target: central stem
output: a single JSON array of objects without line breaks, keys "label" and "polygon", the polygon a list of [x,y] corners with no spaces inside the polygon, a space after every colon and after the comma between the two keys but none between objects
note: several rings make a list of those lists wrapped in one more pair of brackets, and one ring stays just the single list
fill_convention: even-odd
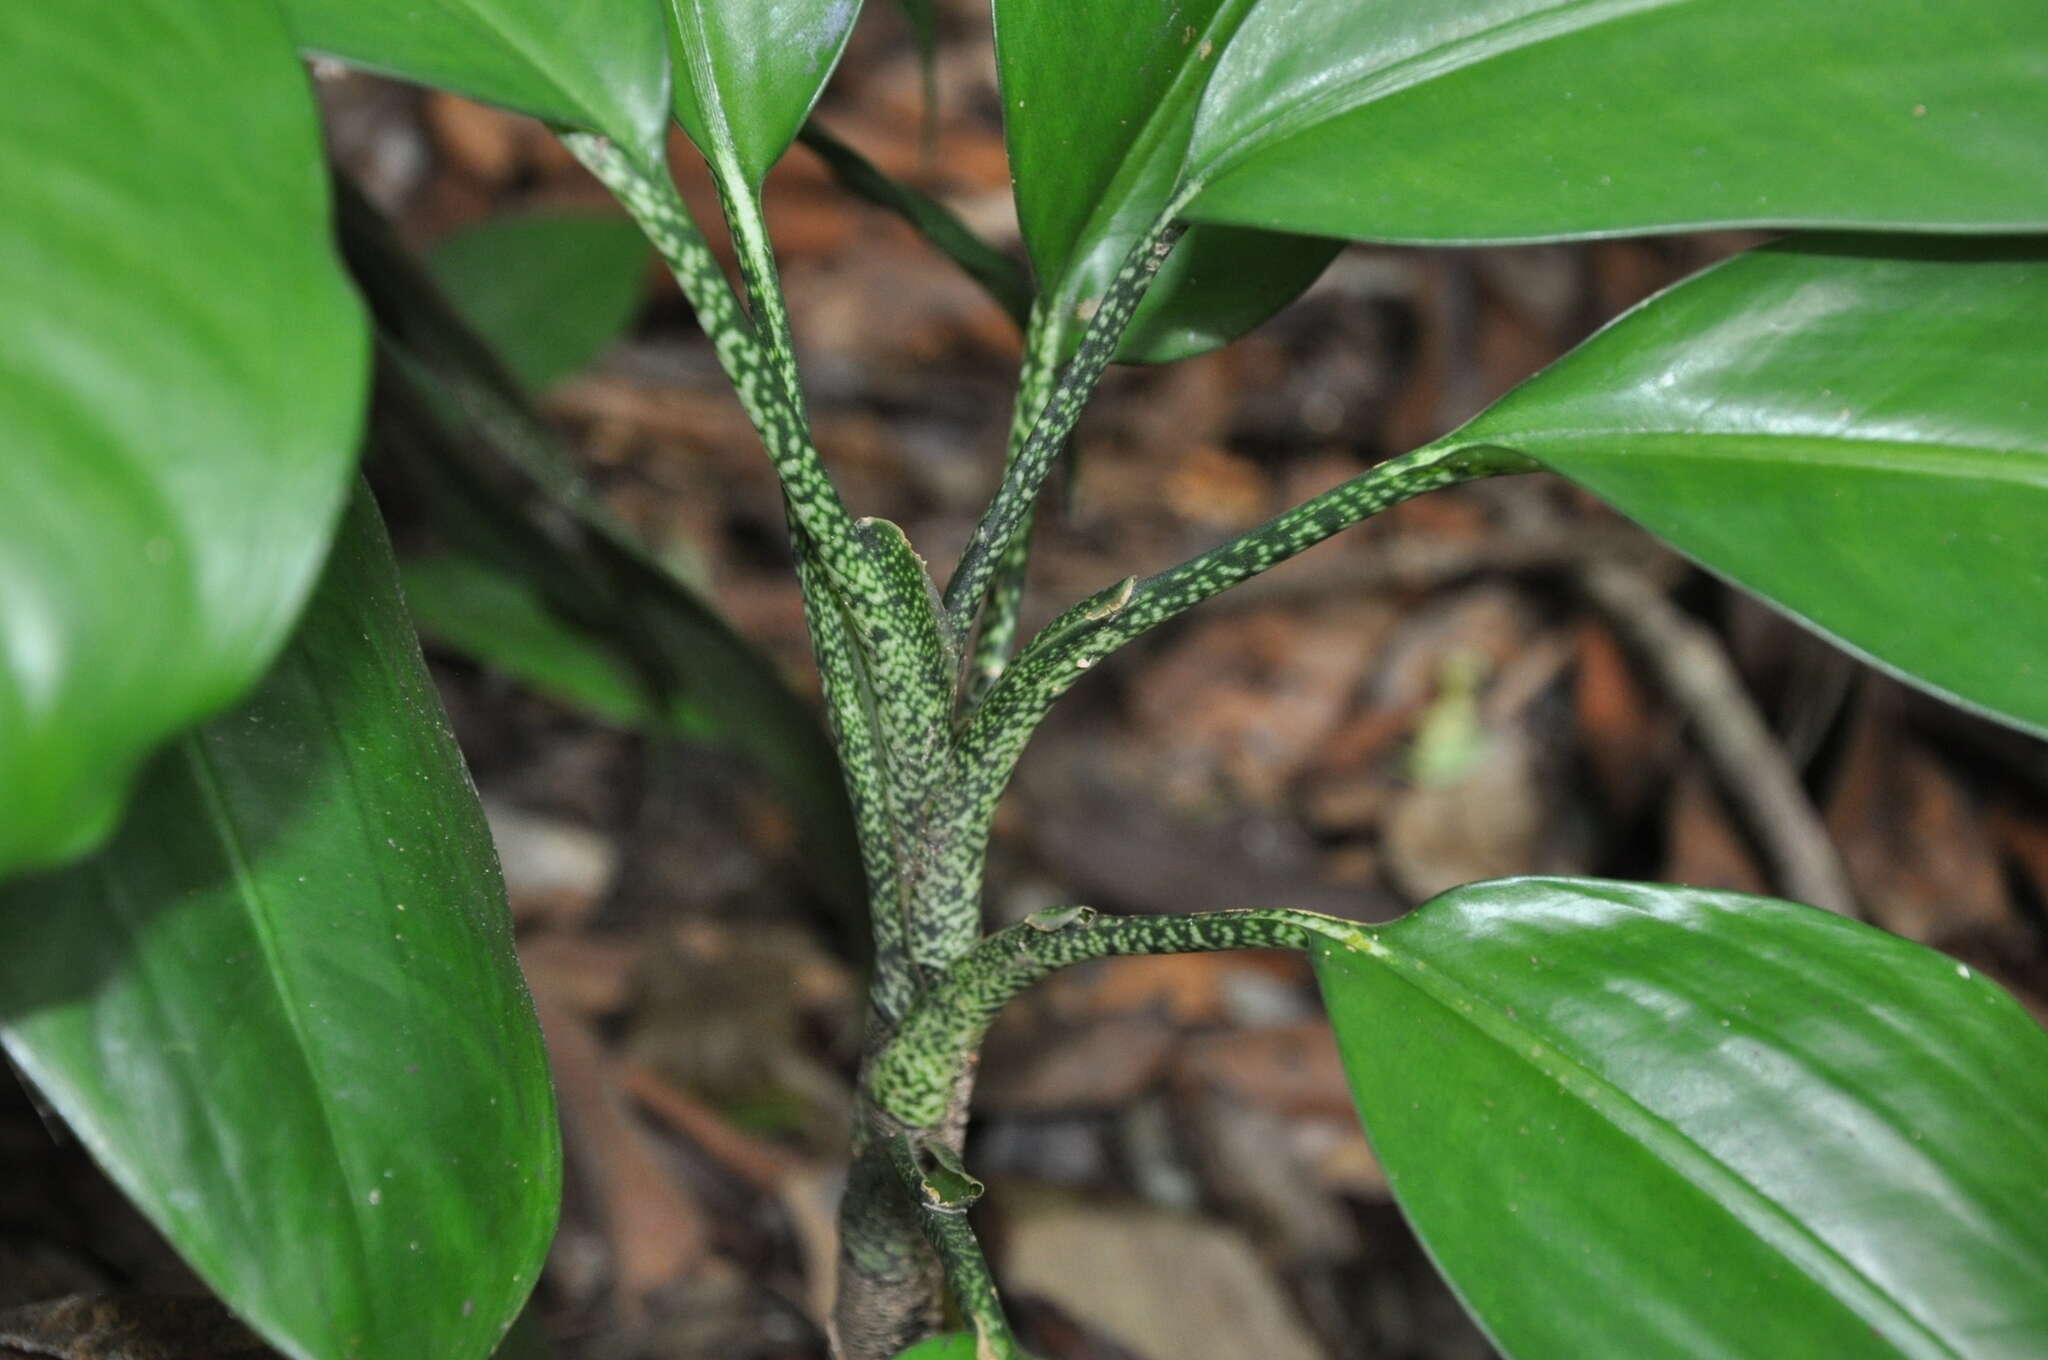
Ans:
[{"label": "central stem", "polygon": [[[900,1012],[872,1014],[870,1039],[858,1079],[852,1158],[839,1216],[841,1243],[833,1326],[840,1360],[887,1360],[942,1328],[946,1281],[943,1265],[928,1243],[924,1212],[907,1191],[895,1152],[913,1132],[925,1146],[941,1148],[957,1156],[963,1148],[975,1068],[973,1053],[964,1053],[949,1074],[937,1114],[915,1131],[874,1101],[876,1064],[906,1022],[942,984],[945,973],[916,970],[917,1000]],[[895,862],[907,930],[915,923],[974,922],[978,928],[986,838],[923,821],[908,828]]]}]

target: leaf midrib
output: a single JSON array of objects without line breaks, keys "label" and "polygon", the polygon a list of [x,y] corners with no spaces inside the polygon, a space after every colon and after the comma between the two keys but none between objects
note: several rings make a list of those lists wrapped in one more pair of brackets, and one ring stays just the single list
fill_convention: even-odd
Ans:
[{"label": "leaf midrib", "polygon": [[230,809],[218,774],[199,734],[184,738],[178,743],[205,807],[207,822],[214,827],[235,882],[235,893],[265,960],[265,976],[273,983],[280,1009],[293,1040],[292,1049],[305,1073],[335,1172],[343,1188],[350,1225],[349,1244],[357,1260],[358,1278],[367,1283],[374,1278],[368,1255],[364,1203],[343,1152],[334,1105],[301,1016],[296,987],[291,980],[268,915],[266,897],[257,880],[239,828]]},{"label": "leaf midrib", "polygon": [[1991,481],[2048,492],[2048,449],[1865,438],[1837,438],[1815,433],[1702,430],[1678,427],[1623,428],[1590,426],[1549,429],[1519,438],[1486,438],[1482,428],[1463,439],[1454,434],[1442,442],[1448,451],[1496,447],[1524,454],[1567,476],[1563,457],[1554,462],[1544,449],[1562,444],[1613,445],[1590,453],[1593,458],[1624,462],[1635,456],[1626,447],[1630,441],[1681,440],[1702,450],[1694,455],[1661,448],[1655,456],[1666,461],[1788,463],[1813,467]]},{"label": "leaf midrib", "polygon": [[746,170],[726,109],[726,97],[712,46],[712,36],[706,25],[701,0],[669,0],[670,9],[678,25],[678,44],[689,67],[698,108],[714,146],[701,148],[720,184],[744,185],[749,192],[758,193],[760,186]]},{"label": "leaf midrib", "polygon": [[1583,1105],[1752,1232],[1818,1288],[1872,1327],[1885,1341],[1922,1360],[1963,1360],[1956,1350],[1805,1224],[1801,1217],[1729,1167],[1671,1121],[1640,1103],[1628,1092],[1554,1043],[1547,1035],[1502,1014],[1482,995],[1404,952],[1381,931],[1368,949],[1349,951],[1381,965],[1452,1018],[1471,1027],[1518,1062],[1555,1081]]}]

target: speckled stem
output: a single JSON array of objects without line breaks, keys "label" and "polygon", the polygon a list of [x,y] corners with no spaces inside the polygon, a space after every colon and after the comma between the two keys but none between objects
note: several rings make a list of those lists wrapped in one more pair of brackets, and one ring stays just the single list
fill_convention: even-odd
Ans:
[{"label": "speckled stem", "polygon": [[[935,971],[945,960],[933,957],[933,931],[920,923],[917,866],[920,850],[931,839],[922,820],[936,782],[945,772],[960,652],[958,639],[943,618],[934,584],[900,527],[883,519],[861,519],[851,526],[871,575],[851,584],[829,569],[821,540],[809,535],[812,561],[826,564],[829,581],[811,580],[807,593],[831,598],[841,607],[837,639],[846,643],[857,679],[857,701],[871,725],[870,759],[864,767],[848,766],[849,785],[868,784],[853,797],[886,808],[886,852],[893,865],[885,892],[873,893],[877,964],[875,1008],[884,1026],[891,1025],[922,976]],[[729,166],[715,176],[755,318],[755,329],[782,394],[779,405],[802,415],[803,400],[789,320],[757,192]],[[882,830],[871,816],[862,829],[865,840]]]},{"label": "speckled stem", "polygon": [[[942,616],[950,636],[969,631],[993,579],[1026,525],[1047,472],[1066,440],[1147,287],[1184,229],[1173,220],[1174,204],[1151,233],[1133,248],[1090,320],[1078,350],[1041,401],[1025,389],[1045,379],[1020,383],[1020,407],[1037,409],[1006,468],[1004,480],[973,536],[945,593]],[[981,936],[981,884],[988,828],[972,814],[978,805],[949,784],[962,768],[949,748],[944,772],[932,783],[932,800],[923,811],[901,868],[907,895],[911,953],[926,976],[963,955]],[[1014,629],[1015,596],[1004,606],[1012,612],[993,621],[998,633]],[[1016,585],[1021,593],[1023,562],[1018,560]],[[1038,337],[1042,346],[1053,343],[1050,335]]]},{"label": "speckled stem", "polygon": [[867,884],[874,959],[869,991],[871,1005],[886,1027],[894,1027],[915,996],[916,982],[907,945],[906,905],[897,866],[895,822],[886,798],[886,784],[865,677],[848,636],[854,625],[827,584],[808,537],[792,519],[791,528],[808,630],[823,689],[827,711],[853,811]]},{"label": "speckled stem", "polygon": [[[1332,918],[1284,910],[1256,910],[1162,917],[1100,918],[1086,907],[1037,913],[1027,922],[989,937],[950,967],[864,1065],[857,1146],[842,1212],[841,1295],[837,1318],[839,1345],[847,1360],[883,1360],[937,1330],[934,1287],[942,1263],[953,1290],[987,1344],[1001,1313],[983,1261],[964,1220],[939,1221],[928,1211],[923,1185],[932,1178],[921,1164],[915,1183],[904,1180],[905,1148],[919,1149],[930,1159],[958,1158],[980,1041],[1002,1005],[1036,980],[1067,964],[1114,955],[1304,946],[1319,935],[1357,944],[1360,929]],[[924,1232],[932,1251],[906,1251],[906,1229]],[[991,1344],[1005,1344],[1007,1325]]]},{"label": "speckled stem", "polygon": [[[982,934],[981,903],[987,834],[969,822],[949,819],[959,801],[942,782],[953,770],[950,730],[945,748],[934,753],[928,803],[920,811],[916,834],[906,840],[901,879],[910,951],[922,976],[930,976],[972,947]],[[964,714],[990,689],[1006,664],[1014,642],[1028,564],[1030,519],[1012,539],[996,574],[965,671],[958,679],[958,709]],[[1022,457],[1052,391],[1058,372],[1055,329],[1036,317],[1026,336],[1026,352],[1006,456],[1006,469]]]},{"label": "speckled stem", "polygon": [[[833,1321],[835,1354],[845,1360],[886,1360],[939,1331],[943,1321],[944,1268],[925,1238],[921,1215],[898,1170],[896,1147],[911,1132],[864,1100],[859,1104],[856,1140],[841,1208],[837,1295]],[[948,1136],[956,1149],[964,1132],[964,1099]]]},{"label": "speckled stem", "polygon": [[[1132,251],[1089,319],[1074,359],[1058,369],[1049,324],[1031,327],[1003,480],[941,599],[923,565],[894,524],[849,517],[812,439],[785,307],[756,192],[727,166],[717,175],[750,306],[744,309],[664,170],[637,163],[601,138],[569,133],[567,145],[620,198],[673,269],[782,479],[808,621],[859,829],[870,883],[877,956],[868,1058],[863,1067],[855,1154],[842,1213],[839,1345],[850,1360],[884,1360],[937,1327],[941,1260],[990,1357],[1019,1357],[956,1194],[933,1195],[934,1165],[956,1172],[978,1045],[1001,1005],[1036,979],[1070,963],[1117,954],[1302,946],[1319,934],[1357,940],[1357,929],[1328,918],[1281,910],[1099,920],[1084,907],[1038,915],[1022,926],[983,938],[980,901],[989,822],[1024,744],[1050,705],[1101,657],[1138,634],[1391,504],[1434,488],[1529,466],[1498,450],[1423,450],[1379,467],[1213,551],[1144,581],[1128,580],[1068,610],[1011,661],[1035,499],[1151,281],[1180,234],[1177,200]],[[961,652],[978,615],[981,625],[970,657]]]},{"label": "speckled stem", "polygon": [[914,1134],[894,1139],[890,1154],[899,1177],[917,1207],[921,1230],[943,1267],[946,1282],[962,1315],[972,1324],[977,1338],[977,1355],[984,1360],[1033,1360],[1016,1341],[986,1260],[968,1221],[968,1212],[984,1188],[961,1168],[956,1157],[942,1145],[921,1144]]},{"label": "speckled stem", "polygon": [[955,746],[956,775],[943,787],[959,804],[947,811],[965,826],[985,827],[1025,745],[1051,705],[1104,656],[1153,627],[1398,502],[1457,483],[1530,470],[1534,466],[1519,455],[1495,449],[1440,449],[1431,447],[1387,461],[1224,545],[1142,581],[1132,578],[1086,599],[1049,624],[1024,650],[978,708]]},{"label": "speckled stem", "polygon": [[1007,667],[1018,638],[1022,606],[1028,579],[1030,553],[1036,518],[1036,509],[1022,524],[997,565],[979,623],[963,693],[963,711],[971,711],[992,688]]},{"label": "speckled stem", "polygon": [[1118,346],[1135,310],[1186,227],[1175,219],[1183,204],[1178,198],[1168,206],[1156,226],[1135,244],[1088,320],[1079,348],[1065,367],[966,548],[944,594],[946,612],[960,632],[967,631],[1010,544],[1030,514],[1042,484]]},{"label": "speckled stem", "polygon": [[618,196],[671,267],[782,479],[809,626],[863,846],[876,951],[875,1006],[885,1026],[894,1023],[917,988],[916,949],[908,923],[910,847],[933,780],[942,772],[953,704],[957,646],[940,622],[934,588],[900,530],[882,520],[850,520],[812,440],[785,304],[757,193],[732,167],[714,167],[727,223],[747,290],[751,316],[742,310],[708,245],[667,175],[643,168],[602,138],[568,133],[565,144]]},{"label": "speckled stem", "polygon": [[1038,913],[1023,923],[990,936],[949,969],[939,985],[924,995],[870,1065],[867,1091],[877,1107],[912,1129],[930,1126],[945,1117],[958,1072],[971,1058],[997,1013],[1014,996],[1049,973],[1078,962],[1119,955],[1206,952],[1255,948],[1304,948],[1319,936],[1355,942],[1360,928],[1334,918],[1286,909],[1254,909],[1182,915],[1103,917],[1083,906]]},{"label": "speckled stem", "polygon": [[[676,274],[782,481],[809,625],[863,845],[876,947],[876,969],[871,989],[875,1042],[887,1035],[920,989],[920,958],[964,950],[979,933],[979,888],[960,893],[916,871],[930,851],[924,823],[933,781],[944,775],[959,666],[957,635],[943,622],[931,580],[899,529],[883,520],[851,521],[823,466],[810,433],[786,311],[756,193],[726,166],[718,175],[722,200],[753,311],[745,314],[667,174],[636,165],[604,140],[571,134],[569,147],[624,203]],[[845,1355],[887,1357],[936,1327],[939,1273],[915,1217],[868,1119],[864,1116],[842,1214],[841,1289],[834,1320]],[[956,1073],[954,1108],[941,1135],[957,1143],[964,1123],[969,1074]]]},{"label": "speckled stem", "polygon": [[[964,688],[965,708],[975,707],[999,679],[1016,645],[1020,612],[1026,585],[1035,512],[1025,519],[999,562],[980,616],[969,671]],[[1058,376],[1058,328],[1049,324],[1042,310],[1034,310],[1025,334],[1025,347],[1005,461],[1005,476],[1016,462],[1054,389]]]},{"label": "speckled stem", "polygon": [[562,142],[619,200],[665,260],[697,316],[781,480],[796,522],[817,542],[819,561],[836,586],[862,602],[873,598],[879,587],[878,575],[862,551],[850,517],[815,448],[787,342],[787,322],[773,278],[773,257],[759,228],[758,204],[747,191],[723,195],[739,252],[756,311],[751,319],[742,309],[709,246],[667,173],[641,165],[604,137],[565,132]]}]

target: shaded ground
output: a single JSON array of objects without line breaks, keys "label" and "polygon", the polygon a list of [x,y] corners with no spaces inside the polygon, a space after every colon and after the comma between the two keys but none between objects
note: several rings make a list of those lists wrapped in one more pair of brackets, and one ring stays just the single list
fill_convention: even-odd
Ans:
[{"label": "shaded ground", "polygon": [[[1917,698],[1701,575],[1562,484],[1521,479],[1429,497],[1350,533],[1119,655],[1073,693],[1036,742],[998,824],[988,905],[1000,921],[1067,900],[1128,913],[1274,903],[1380,920],[1453,883],[1508,873],[1573,871],[1792,893],[1799,863],[1838,857],[1857,909],[1884,926],[1955,953],[2048,1008],[2048,748]],[[452,656],[437,671],[501,838],[526,963],[550,1034],[569,1143],[571,1196],[535,1316],[565,1358],[615,1360],[817,1356],[860,1005],[858,971],[836,953],[790,817],[738,758],[594,726]],[[1204,956],[1098,964],[1052,980],[1003,1018],[989,1046],[968,1160],[992,1185],[981,1222],[1027,1331],[1050,1357],[1476,1357],[1489,1353],[1407,1236],[1356,1123],[1305,966],[1286,956]],[[1632,301],[1742,242],[1691,239],[1451,254],[1351,249],[1302,303],[1236,347],[1168,370],[1114,372],[1079,435],[1079,471],[1040,543],[1030,620],[1116,579],[1176,561],[1451,425]],[[855,512],[894,518],[935,563],[951,561],[995,479],[1018,343],[999,313],[891,219],[847,201],[801,151],[771,181],[770,206],[824,449]],[[630,338],[547,403],[622,515],[814,691],[772,476],[672,286],[654,274]],[[603,200],[537,126],[458,101],[346,76],[326,81],[338,154],[420,242],[493,213]],[[888,13],[866,20],[822,115],[836,131],[1014,247],[990,56],[965,9],[943,54],[936,151],[921,154],[919,72]],[[178,1289],[184,1277],[106,1188],[11,1089],[0,1103],[0,1306],[100,1286]],[[1825,836],[1802,838],[1744,813],[1759,791],[1719,779],[1702,734],[1749,710],[1766,720]],[[1705,678],[1657,674],[1629,649],[1647,627],[1711,642]],[[684,176],[708,220],[708,187],[694,166]]]}]

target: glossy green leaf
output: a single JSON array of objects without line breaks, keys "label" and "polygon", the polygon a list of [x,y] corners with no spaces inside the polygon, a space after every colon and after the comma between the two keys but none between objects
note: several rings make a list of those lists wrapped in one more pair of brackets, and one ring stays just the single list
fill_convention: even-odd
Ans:
[{"label": "glossy green leaf", "polygon": [[401,571],[408,608],[420,631],[435,642],[481,661],[542,693],[617,726],[661,730],[684,736],[717,738],[720,727],[700,707],[679,695],[664,710],[650,695],[633,658],[599,633],[571,625],[534,585],[475,556],[449,552],[406,561]]},{"label": "glossy green leaf", "polygon": [[2036,1355],[2048,1328],[2048,1035],[1994,983],[1937,953],[1815,909],[1739,894],[1582,880],[1522,879],[1461,887],[1349,945],[1319,947],[1316,965],[1361,1114],[1398,1199],[1440,1267],[1504,1352],[1521,1357],[2018,1357]]},{"label": "glossy green leaf", "polygon": [[[1104,0],[1084,5],[1051,5],[1038,0],[997,0],[994,11],[1006,130],[1021,225],[1049,317],[1066,351],[1078,343],[1080,327],[1132,246],[1152,227],[1181,185],[1180,167],[1213,58],[1242,18],[1242,0],[1202,0],[1167,7],[1148,0]],[[1311,283],[1336,248],[1328,243],[1270,233],[1192,230],[1153,287],[1118,355],[1128,361],[1163,361],[1217,346],[1258,324]]]},{"label": "glossy green leaf", "polygon": [[361,496],[350,511],[324,579],[291,645],[246,704],[183,737],[150,767],[116,839],[81,866],[0,888],[0,1040],[112,1177],[225,1300],[287,1354],[307,1360],[486,1357],[513,1320],[538,1273],[555,1220],[561,1166],[545,1054],[513,954],[509,915],[484,819],[418,654],[376,510]]},{"label": "glossy green leaf", "polygon": [[678,121],[721,176],[734,176],[755,189],[794,139],[840,57],[860,7],[859,0],[670,0],[675,73],[674,108]]},{"label": "glossy green leaf", "polygon": [[1197,218],[1350,237],[1439,242],[1579,237],[1735,223],[1974,231],[2048,226],[2048,10],[2033,0],[1871,0],[1851,6],[1744,0],[1423,0],[1359,9],[1318,0],[1250,0],[1247,16],[1217,60],[1187,152],[1186,174],[1208,185],[1192,212]]},{"label": "glossy green leaf", "polygon": [[579,0],[567,5],[544,0],[281,0],[301,48],[423,85],[446,89],[554,122],[603,133],[659,165],[669,102],[669,71],[660,0]]},{"label": "glossy green leaf", "polygon": [[1866,655],[1946,696],[2048,732],[2048,630],[2025,625],[2048,611],[2048,243],[1835,240],[1752,251],[1644,303],[1442,442],[1448,446],[1499,445],[1525,452],[1593,490],[1700,561]]},{"label": "glossy green leaf", "polygon": [[[1362,7],[1317,0],[1200,0],[1170,7],[1139,0],[1068,6],[996,0],[998,51],[1020,218],[1044,295],[1069,334],[1073,310],[1087,311],[1128,248],[1185,191],[1191,221],[1254,228],[1227,253],[1235,268],[1204,272],[1230,281],[1234,302],[1211,301],[1208,286],[1164,279],[1154,306],[1183,308],[1201,344],[1228,337],[1298,293],[1318,245],[1270,233],[1440,243],[1548,239],[1727,225],[1844,226],[1969,232],[2041,229],[2048,215],[2048,10],[2031,0],[1878,0],[1852,7],[1729,0],[1426,0]],[[1168,357],[1175,349],[1146,330],[1128,341],[1125,357]],[[1200,226],[1180,249],[1202,249]]]},{"label": "glossy green leaf", "polygon": [[490,221],[437,242],[427,260],[443,291],[519,380],[536,390],[581,370],[628,327],[643,295],[651,249],[637,227],[624,217],[575,213],[535,213]]},{"label": "glossy green leaf", "polygon": [[900,1353],[895,1360],[977,1360],[976,1340],[973,1334],[963,1332],[932,1338]]},{"label": "glossy green leaf", "polygon": [[1024,241],[1049,299],[1071,278],[1087,278],[1098,296],[1128,249],[1154,222],[1175,191],[1197,100],[1208,72],[1200,47],[1225,40],[1234,23],[1232,6],[1220,0],[1198,0],[1183,6],[1160,6],[1148,0],[1114,0],[1083,6],[1051,5],[1032,0],[996,0],[994,18],[1006,133]]},{"label": "glossy green leaf", "polygon": [[75,858],[109,834],[137,763],[169,735],[235,701],[260,675],[285,639],[317,576],[351,473],[367,369],[362,319],[327,243],[327,201],[313,101],[285,30],[264,0],[228,0],[200,8],[172,0],[134,0],[115,9],[64,4],[11,7],[0,52],[0,531],[0,876]]}]

